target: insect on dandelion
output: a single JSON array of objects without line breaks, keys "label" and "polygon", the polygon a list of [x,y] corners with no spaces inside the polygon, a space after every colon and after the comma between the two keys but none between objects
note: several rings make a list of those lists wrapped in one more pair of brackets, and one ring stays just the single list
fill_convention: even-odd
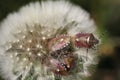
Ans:
[{"label": "insect on dandelion", "polygon": [[[22,7],[18,12],[15,12],[9,15],[8,16],[1,24],[0,31],[0,68],[1,74],[5,80],[55,80],[57,76],[60,80],[79,80],[83,77],[87,77],[90,72],[88,68],[91,65],[96,65],[97,61],[94,59],[96,59],[97,51],[91,48],[97,45],[98,45],[100,40],[98,38],[96,27],[93,20],[90,18],[89,14],[80,7],[70,3],[71,2],[63,1],[42,1],[41,3],[39,2],[34,2]],[[86,50],[84,49],[91,49],[88,53],[88,55],[86,56]],[[86,58],[87,57],[88,57],[87,61]]]}]

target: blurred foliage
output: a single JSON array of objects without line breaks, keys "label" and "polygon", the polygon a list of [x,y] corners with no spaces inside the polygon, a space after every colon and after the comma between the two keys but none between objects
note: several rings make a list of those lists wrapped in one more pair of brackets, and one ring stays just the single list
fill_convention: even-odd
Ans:
[{"label": "blurred foliage", "polygon": [[108,31],[108,32],[110,35],[111,36],[119,36],[120,34],[120,29],[119,25],[120,27],[120,21],[119,23],[120,19],[120,8],[119,10],[120,4],[120,0],[70,0],[79,5],[80,5],[89,12],[90,12],[92,16],[95,20],[97,24],[100,28],[100,29],[103,28]]}]

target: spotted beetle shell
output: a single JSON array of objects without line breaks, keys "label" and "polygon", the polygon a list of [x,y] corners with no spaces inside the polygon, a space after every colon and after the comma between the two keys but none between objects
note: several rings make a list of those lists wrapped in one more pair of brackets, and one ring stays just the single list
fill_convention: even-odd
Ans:
[{"label": "spotted beetle shell", "polygon": [[49,51],[53,52],[61,49],[67,46],[70,42],[70,36],[62,35],[59,36],[54,38],[53,38],[49,41],[48,46]]},{"label": "spotted beetle shell", "polygon": [[59,60],[58,59],[50,58],[49,59],[49,64],[47,64],[47,65],[53,73],[58,74],[56,75],[61,75],[66,76],[64,75],[69,75],[71,70],[75,68],[75,60],[74,56],[70,57],[69,56],[67,57],[65,59],[65,57]]},{"label": "spotted beetle shell", "polygon": [[96,39],[92,33],[79,33],[75,35],[75,39],[74,44],[76,47],[83,48],[90,48],[97,44],[98,44],[99,41]]}]

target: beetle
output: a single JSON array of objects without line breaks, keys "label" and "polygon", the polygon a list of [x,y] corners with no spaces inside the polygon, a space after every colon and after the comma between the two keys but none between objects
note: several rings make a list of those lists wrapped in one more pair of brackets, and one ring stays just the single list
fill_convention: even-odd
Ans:
[{"label": "beetle", "polygon": [[51,39],[50,40],[48,43],[48,49],[52,52],[56,52],[54,51],[60,50],[66,47],[70,44],[70,36],[64,35],[60,35],[56,37],[54,37]]},{"label": "beetle", "polygon": [[76,60],[77,58],[74,53],[75,50],[71,50],[75,48],[73,47],[83,48],[87,48],[87,49],[91,48],[100,42],[99,41],[96,37],[95,39],[95,36],[91,33],[78,33],[72,36],[63,34],[61,35],[56,36],[58,37],[53,37],[49,39],[47,44],[49,45],[47,45],[48,51],[48,57],[47,55],[46,60],[43,61],[44,65],[48,67],[54,74],[65,76],[65,75],[69,75],[72,69],[73,70],[75,68]]},{"label": "beetle", "polygon": [[[59,56],[60,55],[64,52],[66,51],[69,52],[73,52],[75,51],[71,49],[74,49],[74,47],[82,48],[86,48],[87,49],[87,53],[88,53],[88,49],[92,48],[97,44],[99,43],[99,40],[96,38],[95,37],[92,33],[78,33],[72,36],[66,35],[65,34],[61,35],[60,35],[56,37],[51,38],[49,42],[48,43],[48,48],[51,54],[51,55],[55,56]],[[87,56],[86,59],[87,61]],[[71,45],[72,43],[72,47]]]},{"label": "beetle", "polygon": [[73,36],[61,35],[57,37],[52,38],[48,43],[48,47],[50,51],[54,52],[55,51],[60,50],[66,47],[71,43],[76,47],[81,48],[87,48],[88,49],[93,47],[100,42],[99,41],[96,37],[95,39],[95,36],[91,33],[77,33],[77,34]]},{"label": "beetle", "polygon": [[88,48],[88,49],[93,47],[95,45],[99,43],[99,40],[96,38],[95,37],[92,33],[79,33],[75,35],[73,39],[73,42],[76,47],[83,48]]},{"label": "beetle", "polygon": [[52,57],[48,57],[45,63],[43,64],[45,65],[55,74],[64,76],[69,75],[71,70],[75,68],[75,56],[71,55],[72,56],[63,57],[60,59],[56,59]]}]

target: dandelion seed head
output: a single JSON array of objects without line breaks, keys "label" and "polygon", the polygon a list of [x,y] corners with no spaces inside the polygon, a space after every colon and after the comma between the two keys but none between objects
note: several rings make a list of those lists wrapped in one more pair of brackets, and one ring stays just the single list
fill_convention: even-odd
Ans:
[{"label": "dandelion seed head", "polygon": [[[0,45],[2,45],[10,40],[16,40],[15,43],[11,43],[10,47],[9,45],[8,47],[9,51],[4,51],[0,46],[0,54],[4,54],[4,58],[0,58],[0,68],[5,79],[8,80],[17,80],[18,77],[19,79],[19,75],[22,75],[21,80],[25,80],[24,78],[28,77],[29,73],[33,70],[33,74],[38,75],[37,80],[48,80],[53,79],[53,75],[55,77],[52,72],[49,71],[44,64],[49,65],[49,63],[52,63],[53,68],[54,66],[56,71],[60,72],[61,68],[56,68],[56,65],[58,65],[59,60],[57,61],[54,60],[49,58],[41,58],[42,55],[52,57],[49,54],[47,47],[48,47],[48,43],[47,42],[53,38],[53,37],[61,35],[68,35],[72,36],[80,32],[87,33],[91,33],[97,37],[99,36],[96,33],[96,26],[93,20],[91,19],[89,14],[80,7],[74,5],[69,2],[65,1],[61,0],[63,1],[50,1],[40,2],[31,3],[27,6],[23,6],[18,12],[12,13],[1,23],[0,36]],[[77,73],[76,72],[76,76],[81,76],[82,73],[84,77],[89,72],[87,68],[90,64],[96,64],[96,61],[94,60],[96,51],[90,50],[87,56],[86,55],[86,49],[79,49],[79,51],[76,47],[74,53],[78,55],[78,58],[82,57],[83,62],[81,61],[82,65],[83,63],[83,67],[84,68],[80,67],[82,71]],[[67,76],[59,76],[64,80],[73,80],[74,77],[70,78],[73,75],[69,75]],[[71,41],[70,41],[64,45],[60,50],[63,50],[68,48],[67,46],[71,45]],[[21,74],[17,75],[19,74],[14,74],[13,69],[17,66],[17,71]],[[62,66],[62,68],[66,69],[71,67],[71,65],[67,65],[67,68]],[[64,42],[64,41],[63,37],[62,39],[61,37],[60,42]],[[17,37],[16,37],[12,34],[16,34],[19,36]],[[70,63],[67,60],[63,62],[65,62]],[[43,75],[46,77],[41,77],[41,75]],[[79,78],[75,80],[78,80],[82,77],[79,77]],[[80,39],[76,39],[77,42]],[[89,39],[87,39],[87,42],[89,42]],[[68,51],[67,51],[63,53],[68,53]],[[41,61],[47,61],[43,63]],[[31,66],[29,70],[29,65],[31,65]],[[89,60],[86,60],[86,56],[88,59]],[[16,32],[17,30],[17,33],[13,33]],[[49,74],[46,73],[50,72],[49,73]],[[9,63],[7,62],[10,61]],[[28,68],[26,69],[23,68]]]}]

